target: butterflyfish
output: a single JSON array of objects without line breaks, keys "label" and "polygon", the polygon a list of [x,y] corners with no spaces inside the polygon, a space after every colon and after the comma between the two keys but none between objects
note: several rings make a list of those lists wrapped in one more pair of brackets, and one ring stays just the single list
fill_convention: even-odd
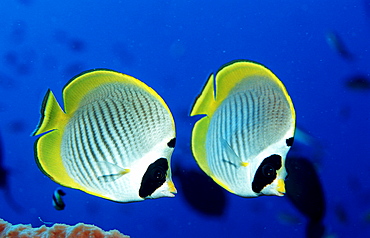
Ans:
[{"label": "butterflyfish", "polygon": [[174,197],[176,189],[173,183],[171,174],[170,161],[176,142],[174,121],[171,112],[162,98],[151,88],[134,77],[110,70],[104,69],[98,69],[84,72],[72,79],[63,89],[63,97],[64,109],[61,108],[50,90],[45,95],[41,110],[41,119],[33,135],[41,135],[35,143],[35,157],[40,170],[56,182],[66,187],[77,189],[93,195],[118,202],[133,202],[151,198]]},{"label": "butterflyfish", "polygon": [[191,111],[191,116],[199,115],[204,116],[196,122],[192,131],[191,148],[196,161],[200,168],[217,183],[230,192],[243,197],[255,197],[263,195],[270,195],[283,196],[285,192],[285,185],[284,180],[287,174],[284,166],[287,153],[292,145],[294,139],[295,121],[295,111],[290,97],[281,81],[268,69],[262,65],[254,62],[239,60],[224,65],[215,75],[211,74],[201,93],[196,100]]}]

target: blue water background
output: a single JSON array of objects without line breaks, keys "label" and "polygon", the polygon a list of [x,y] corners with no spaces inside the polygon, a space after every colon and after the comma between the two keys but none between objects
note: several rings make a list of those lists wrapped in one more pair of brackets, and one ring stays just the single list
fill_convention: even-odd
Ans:
[{"label": "blue water background", "polygon": [[[324,222],[328,235],[335,237],[366,237],[370,235],[370,187],[369,183],[370,101],[369,92],[349,89],[345,84],[345,79],[359,73],[370,75],[370,10],[368,1],[355,0],[323,1],[183,1],[158,0],[154,1],[48,1],[34,0],[12,1],[3,1],[0,10],[0,132],[3,154],[3,167],[10,169],[9,180],[10,193],[16,205],[11,205],[5,198],[9,193],[0,193],[0,217],[14,224],[22,223],[40,226],[42,221],[75,224],[79,222],[94,224],[106,230],[115,229],[133,237],[304,237],[306,220],[285,197],[265,197],[246,199],[227,193],[227,205],[222,216],[208,216],[193,209],[184,198],[179,180],[174,178],[179,194],[174,198],[164,198],[136,203],[120,204],[89,195],[80,191],[64,188],[67,207],[62,211],[56,211],[51,204],[51,195],[58,185],[40,172],[34,160],[33,144],[36,138],[30,136],[38,123],[41,103],[47,89],[51,89],[61,103],[61,90],[68,80],[82,71],[95,68],[108,68],[134,76],[155,89],[165,100],[173,113],[177,129],[177,143],[172,162],[185,168],[198,168],[190,152],[190,135],[195,119],[188,116],[193,102],[210,74],[229,61],[237,59],[249,59],[266,65],[283,81],[295,105],[298,125],[317,139],[323,147],[318,156],[313,158],[323,185],[327,202],[327,210]],[[336,30],[356,60],[346,60],[330,48],[326,40],[326,33]]]}]

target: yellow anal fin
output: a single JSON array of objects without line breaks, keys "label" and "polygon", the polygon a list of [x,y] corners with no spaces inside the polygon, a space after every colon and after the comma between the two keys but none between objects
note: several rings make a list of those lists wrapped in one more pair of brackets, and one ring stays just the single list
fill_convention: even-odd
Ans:
[{"label": "yellow anal fin", "polygon": [[54,130],[50,132],[41,136],[35,143],[35,159],[41,171],[48,176],[54,181],[64,186],[79,189],[83,189],[80,185],[73,180],[68,174],[63,164],[60,153],[60,146],[62,138],[62,133],[58,130]]},{"label": "yellow anal fin", "polygon": [[231,193],[236,194],[235,191],[231,190],[231,189],[228,185],[218,178],[212,175],[211,178],[218,184],[225,189]]},{"label": "yellow anal fin", "polygon": [[61,129],[61,126],[64,126],[66,122],[66,115],[61,108],[52,92],[48,90],[44,98],[43,103],[41,109],[41,118],[39,123],[37,127],[33,133],[32,134],[33,136],[42,134],[43,133],[53,130],[57,129]]},{"label": "yellow anal fin", "polygon": [[211,176],[212,174],[207,161],[206,146],[206,137],[210,121],[209,117],[206,116],[197,121],[193,129],[192,134],[192,141],[191,145],[192,147],[192,151],[196,161],[200,167],[207,175]]},{"label": "yellow anal fin", "polygon": [[214,95],[214,76],[215,75],[211,74],[208,79],[208,80],[204,86],[203,89],[200,94],[197,98],[195,102],[191,111],[190,116],[199,115],[207,115],[211,116],[211,115],[215,108],[214,107],[215,100]]}]

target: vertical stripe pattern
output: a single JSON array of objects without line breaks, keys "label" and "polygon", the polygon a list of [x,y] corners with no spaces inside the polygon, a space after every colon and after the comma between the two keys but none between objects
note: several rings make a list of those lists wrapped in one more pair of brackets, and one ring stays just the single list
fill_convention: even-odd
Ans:
[{"label": "vertical stripe pattern", "polygon": [[66,126],[63,136],[61,150],[63,163],[69,175],[89,191],[112,197],[119,197],[131,190],[129,181],[122,179],[107,183],[98,179],[101,176],[120,172],[111,168],[120,168],[129,168],[136,161],[148,153],[159,143],[168,138],[164,146],[175,135],[172,117],[166,108],[150,93],[138,87],[128,84],[110,83],[93,90],[81,101],[80,105]]},{"label": "vertical stripe pattern", "polygon": [[[293,124],[292,113],[290,109],[288,101],[283,93],[271,80],[260,78],[253,80],[242,82],[233,89],[212,116],[206,139],[206,149],[209,166],[214,175],[229,187],[233,191],[238,194],[247,193],[252,182],[253,176],[249,170],[251,166],[244,167],[240,166],[241,162],[255,163],[254,158],[270,145],[282,140],[285,135]],[[235,161],[228,157],[222,140],[226,141],[239,157],[241,161]]]}]

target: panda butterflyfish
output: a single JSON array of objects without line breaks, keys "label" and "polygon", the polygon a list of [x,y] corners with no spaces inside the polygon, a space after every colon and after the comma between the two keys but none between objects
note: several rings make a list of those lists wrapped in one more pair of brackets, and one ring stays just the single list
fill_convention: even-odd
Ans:
[{"label": "panda butterflyfish", "polygon": [[78,189],[93,195],[118,202],[128,202],[141,201],[149,198],[174,197],[176,190],[171,177],[170,159],[175,146],[175,124],[171,113],[165,102],[154,90],[135,78],[112,70],[100,69],[83,72],[71,80],[63,89],[64,111],[60,107],[53,94],[50,90],[46,93],[41,110],[42,117],[33,135],[41,135],[35,143],[35,153],[36,161],[40,169],[55,182],[67,187]]},{"label": "panda butterflyfish", "polygon": [[211,74],[201,93],[196,100],[191,111],[191,116],[202,115],[204,116],[195,123],[192,133],[192,151],[196,161],[202,170],[217,183],[230,192],[243,197],[255,197],[263,195],[270,195],[283,196],[285,192],[285,185],[284,180],[286,176],[285,161],[286,155],[293,143],[295,126],[295,111],[290,97],[281,81],[268,69],[261,64],[240,60],[231,62],[222,67],[215,75]]}]

